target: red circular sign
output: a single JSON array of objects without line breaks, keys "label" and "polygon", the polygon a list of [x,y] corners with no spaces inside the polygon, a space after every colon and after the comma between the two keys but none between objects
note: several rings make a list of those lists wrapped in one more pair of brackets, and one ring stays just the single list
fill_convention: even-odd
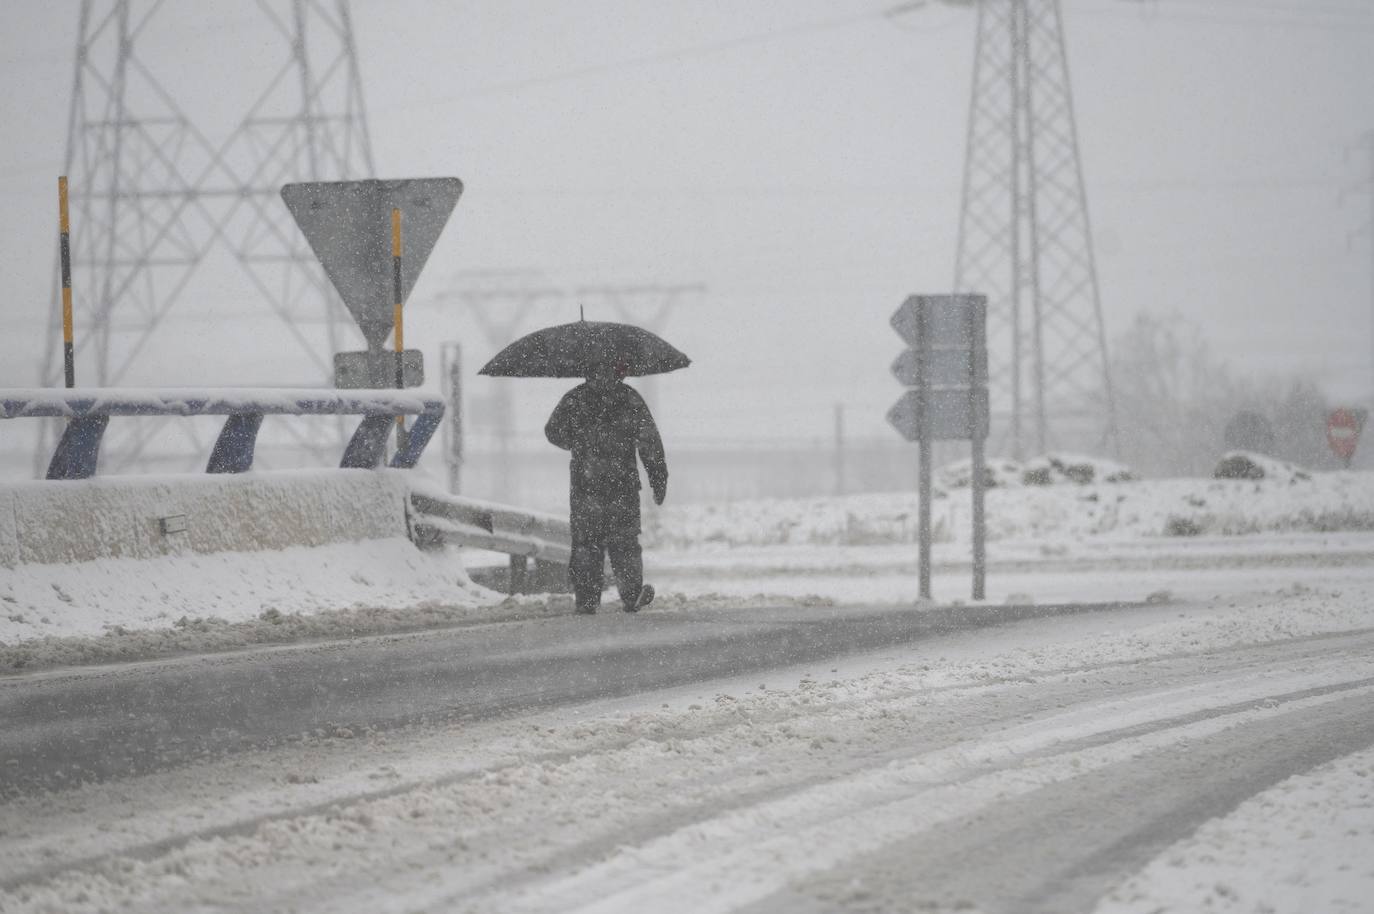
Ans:
[{"label": "red circular sign", "polygon": [[1360,424],[1357,418],[1349,409],[1337,409],[1329,413],[1327,423],[1327,437],[1330,448],[1341,460],[1349,461],[1355,452],[1360,432]]}]

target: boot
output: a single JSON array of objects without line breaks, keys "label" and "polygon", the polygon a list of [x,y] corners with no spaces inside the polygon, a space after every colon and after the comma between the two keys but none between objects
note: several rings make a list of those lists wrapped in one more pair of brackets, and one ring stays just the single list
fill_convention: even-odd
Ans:
[{"label": "boot", "polygon": [[649,584],[644,584],[641,588],[638,597],[633,604],[627,603],[625,606],[625,612],[636,612],[640,609],[652,603],[655,596],[655,590],[653,586]]}]

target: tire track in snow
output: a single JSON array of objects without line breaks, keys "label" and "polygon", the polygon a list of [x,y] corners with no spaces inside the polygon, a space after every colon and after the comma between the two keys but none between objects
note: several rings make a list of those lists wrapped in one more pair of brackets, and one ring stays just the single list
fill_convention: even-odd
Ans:
[{"label": "tire track in snow", "polygon": [[[1092,911],[1099,898],[1165,849],[1206,822],[1226,815],[1243,801],[1289,777],[1374,744],[1374,720],[1369,716],[1370,692],[1367,688],[1307,691],[1288,713],[1253,721],[1216,733],[1188,735],[1185,752],[1175,745],[1162,746],[1000,801],[995,816],[974,814],[939,824],[925,833],[888,844],[877,851],[847,860],[843,868],[809,876],[744,910],[797,912],[876,911],[901,909],[978,911],[987,914],[1069,914]],[[1317,694],[1333,697],[1333,701],[1311,702]]]},{"label": "tire track in snow", "polygon": [[[721,821],[761,822],[764,839],[799,824],[770,816],[766,809],[797,804],[798,795],[834,790],[834,771],[830,771],[762,797],[740,792],[707,814],[684,823],[681,815],[672,815],[620,829],[618,835],[559,845],[542,858],[527,857],[520,866],[493,869],[483,877],[468,871],[447,887],[422,892],[397,910],[449,910],[488,887],[494,894],[470,902],[473,910],[524,910],[516,888],[523,882],[534,897],[523,899],[529,910],[569,910],[580,896],[594,909],[715,910],[705,899],[686,890],[715,873],[720,882],[731,882],[733,866],[741,879],[754,870],[768,870],[788,855],[764,853],[769,865],[761,865],[756,848],[769,848],[767,841],[747,829],[739,841]],[[1211,671],[1203,670],[1200,683],[1188,688],[1147,688],[1127,701],[1091,702],[1068,714],[1053,713],[1033,724],[994,730],[972,738],[1005,746],[1008,739],[1037,741],[1045,746],[1039,752],[1061,762],[1093,743],[1115,746],[1155,738],[1159,729],[1188,733],[1188,727],[1215,725],[1216,718],[1276,711],[1253,708],[1257,702],[1277,702],[1282,684],[1308,684],[1311,689],[1283,696],[1285,703],[1320,701],[1327,692],[1370,688],[1369,682],[1310,687],[1313,681],[1340,679],[1339,664],[1328,662],[1324,671],[1303,677],[1268,675],[1267,666],[1277,660],[1273,651],[1260,651],[1255,673],[1218,684]],[[682,882],[675,880],[664,890],[607,899],[610,889],[605,873],[578,888],[586,873],[540,887],[530,873],[548,869],[564,872],[588,863],[590,872],[618,866],[624,869],[617,878],[633,880],[658,866],[667,872],[686,861],[701,847],[712,849],[705,862]],[[974,749],[941,749],[917,759],[918,766],[937,756],[960,772],[993,762],[978,760]],[[850,778],[872,777],[872,765],[882,772],[903,761],[900,751],[872,755]],[[1018,767],[1038,751],[1027,746],[994,753],[996,763]],[[1084,733],[1084,724],[1065,719],[1074,714],[1087,714],[1101,733],[1074,741],[1068,735]],[[1239,703],[1208,712],[1199,711],[1220,694],[1239,696]],[[385,904],[396,893],[391,888],[364,897],[367,906]],[[1161,708],[1191,708],[1184,717],[1159,719]],[[1010,704],[1002,711],[1013,718],[1037,710]],[[1129,728],[1104,725],[1103,717],[1119,726],[1132,704],[1136,706]],[[1051,692],[1047,704],[1074,700],[1068,693]],[[417,865],[420,870],[443,869],[436,858]],[[852,798],[841,803],[841,815],[851,815]],[[832,823],[828,811],[816,827],[823,831]],[[618,844],[637,846],[639,850],[612,853]],[[959,734],[945,733],[940,738],[957,743]],[[1369,639],[1355,649],[1368,654]],[[801,851],[795,856],[813,861],[814,856]],[[879,789],[879,806],[889,798]],[[718,909],[732,910],[733,901]],[[611,854],[611,863],[597,863]],[[1139,723],[1154,718],[1152,727]]]},{"label": "tire track in snow", "polygon": [[[1032,729],[999,743],[985,742],[921,755],[742,810],[667,835],[640,848],[515,897],[498,896],[500,909],[510,911],[636,911],[730,912],[750,909],[835,911],[848,900],[863,902],[858,910],[891,910],[881,904],[869,908],[867,897],[815,891],[816,905],[805,909],[787,885],[822,870],[840,869],[834,880],[848,884],[867,859],[898,859],[891,869],[902,878],[886,880],[889,901],[901,908],[924,902],[907,891],[964,870],[974,849],[993,861],[1009,840],[992,849],[982,846],[987,827],[972,841],[952,843],[949,836],[968,832],[968,822],[1004,823],[1003,807],[1014,803],[1053,813],[1053,806],[1038,798],[1048,791],[1078,797],[1086,778],[1144,756],[1177,755],[1180,747],[1263,721],[1265,738],[1304,721],[1310,734],[1311,712],[1333,702],[1343,709],[1339,723],[1361,722],[1345,752],[1374,742],[1374,724],[1365,713],[1374,690],[1374,679],[1264,697],[1267,707],[1254,707],[1254,699],[1209,713],[1196,711],[1123,730],[1110,730],[1080,740],[1064,741]],[[953,909],[986,903],[972,896],[972,888],[988,883],[997,903],[989,911],[1068,911],[1057,883],[1007,898],[990,868],[977,867],[967,888],[956,882],[947,896],[928,899]],[[1105,859],[1144,862],[1183,828],[1222,812],[1271,781],[1242,784],[1243,796],[1228,792],[1223,806],[1201,806],[1194,821],[1172,806],[1154,833],[1132,835],[1141,848],[1129,856],[1117,844],[1099,851]],[[1021,816],[1009,830],[1033,848],[1045,818],[1032,813],[1030,830]],[[1039,873],[1012,855],[1005,872]],[[913,845],[934,863],[912,869]],[[1276,779],[1291,774],[1286,756],[1275,763]],[[1073,889],[1081,887],[1071,871],[1062,878]],[[1053,853],[1037,847],[1036,859],[1050,858]],[[1093,854],[1081,864],[1095,874]],[[436,907],[442,909],[460,899],[450,897]],[[483,910],[486,901],[476,900],[471,910]],[[1333,757],[1318,754],[1311,764]]]},{"label": "tire track in snow", "polygon": [[[1041,672],[1031,681],[931,688],[917,676],[897,676],[868,690],[852,689],[724,703],[714,710],[643,716],[622,732],[592,733],[576,752],[545,760],[519,753],[558,739],[532,738],[509,745],[513,758],[456,784],[434,779],[384,798],[339,796],[330,812],[274,818],[249,833],[203,838],[155,856],[127,874],[102,872],[100,878],[124,879],[138,909],[179,910],[206,896],[175,886],[183,872],[204,873],[201,893],[252,880],[256,892],[241,904],[244,911],[279,907],[409,911],[429,901],[443,910],[488,891],[479,909],[512,909],[520,900],[539,911],[548,872],[576,875],[628,859],[633,871],[654,863],[654,848],[680,835],[716,829],[731,818],[760,821],[771,838],[770,810],[785,809],[810,792],[823,800],[836,783],[855,785],[876,777],[867,807],[851,793],[814,806],[820,822],[886,807],[893,795],[882,779],[895,765],[912,767],[920,790],[931,787],[919,775],[942,758],[953,789],[982,770],[1006,777],[1048,751],[1041,764],[1064,764],[1064,758],[1091,748],[1080,741],[1095,738],[1115,747],[1125,738],[1148,739],[1151,721],[1190,725],[1167,710],[1195,715],[1229,696],[1235,714],[1278,712],[1246,707],[1283,694],[1291,702],[1318,700],[1293,691],[1347,683],[1352,659],[1369,658],[1374,638],[1365,632],[1158,660]],[[589,801],[569,823],[551,821],[568,794],[631,793],[640,800],[609,811]],[[434,817],[434,827],[416,837],[401,827],[416,810]],[[50,880],[60,893],[100,882],[70,872]],[[809,748],[813,732],[853,741]],[[240,868],[204,869],[210,860],[242,860]],[[567,908],[561,887],[543,910]],[[762,777],[754,776],[755,765],[777,766]],[[615,851],[621,842],[641,846],[641,851]]]}]

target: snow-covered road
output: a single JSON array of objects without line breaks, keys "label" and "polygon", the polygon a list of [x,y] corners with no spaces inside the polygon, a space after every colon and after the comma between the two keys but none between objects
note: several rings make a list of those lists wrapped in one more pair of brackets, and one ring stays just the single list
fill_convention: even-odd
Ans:
[{"label": "snow-covered road", "polygon": [[409,722],[492,718],[548,706],[632,694],[741,673],[755,674],[792,663],[820,661],[881,646],[899,647],[950,630],[964,630],[1049,615],[1110,611],[1116,604],[1077,604],[1065,606],[928,607],[794,606],[636,614],[604,613],[592,620],[568,614],[553,618],[452,628],[405,635],[354,639],[0,679],[0,724],[5,734],[0,796],[145,773],[203,758],[289,740],[319,729],[388,730]]},{"label": "snow-covered road", "polygon": [[[667,688],[484,719],[431,719],[388,730],[343,727],[135,776],[10,799],[0,806],[0,908],[6,911],[185,910],[286,911],[1093,911],[1197,910],[1203,900],[1177,890],[1190,880],[1208,888],[1211,910],[1252,910],[1275,853],[1221,841],[1248,881],[1228,894],[1209,875],[1218,843],[1198,828],[1212,828],[1315,770],[1327,808],[1371,813],[1330,823],[1300,806],[1279,844],[1307,835],[1311,865],[1343,876],[1313,881],[1292,910],[1360,910],[1374,884],[1374,819],[1368,747],[1374,746],[1374,581],[1323,590],[1318,568],[1281,590],[1025,621],[930,636],[867,653]],[[650,620],[612,617],[595,623],[618,627]]]}]

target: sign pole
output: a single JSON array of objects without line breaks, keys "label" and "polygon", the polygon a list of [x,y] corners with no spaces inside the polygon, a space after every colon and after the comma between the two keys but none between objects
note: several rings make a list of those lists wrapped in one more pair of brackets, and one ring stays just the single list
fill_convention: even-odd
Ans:
[{"label": "sign pole", "polygon": [[986,564],[984,503],[985,483],[985,445],[983,429],[986,418],[982,414],[982,399],[979,395],[981,379],[986,378],[986,321],[978,319],[982,309],[972,307],[966,310],[969,327],[968,338],[971,342],[969,390],[969,415],[971,423],[972,499],[972,599],[979,602],[985,598],[985,568]]},{"label": "sign pole", "polygon": [[68,180],[66,175],[58,177],[59,204],[61,280],[62,290],[62,319],[64,355],[64,372],[65,386],[70,389],[75,387],[73,310],[72,297],[68,197]]},{"label": "sign pole", "polygon": [[[404,389],[403,355],[404,351],[403,326],[402,244],[401,221],[401,209],[393,208],[391,212],[391,222],[393,273],[393,313],[395,364],[394,382],[397,389]],[[396,416],[398,451],[406,447],[406,432],[403,415]]]},{"label": "sign pole", "polygon": [[448,402],[446,418],[447,446],[445,450],[448,473],[449,491],[453,494],[460,494],[464,452],[463,428],[462,357],[461,343],[449,340],[441,345],[441,359],[443,376],[446,382],[446,398]]},{"label": "sign pole", "polygon": [[919,595],[921,599],[931,600],[931,497],[932,493],[931,450],[929,412],[929,380],[930,342],[926,327],[926,309],[922,306],[916,311],[917,358],[917,387],[916,420],[918,434],[919,464],[918,497],[919,501],[918,536]]}]

